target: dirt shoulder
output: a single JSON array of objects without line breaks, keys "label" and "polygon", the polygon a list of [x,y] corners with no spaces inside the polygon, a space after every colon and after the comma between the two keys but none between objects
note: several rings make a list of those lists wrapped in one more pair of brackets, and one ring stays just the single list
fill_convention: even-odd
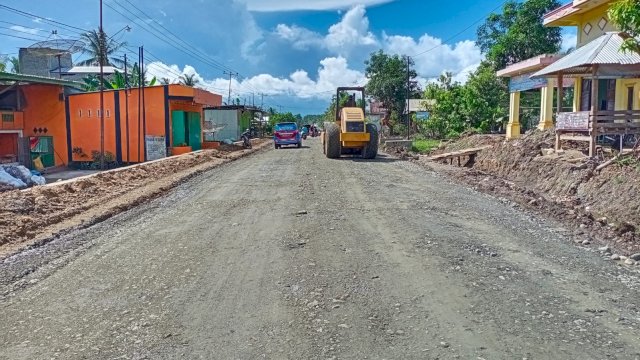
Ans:
[{"label": "dirt shoulder", "polygon": [[84,177],[24,190],[17,190],[0,193],[0,260],[23,249],[49,241],[72,230],[85,228],[165,193],[169,189],[195,175],[250,154],[268,146],[272,143],[265,139],[257,143],[252,150],[244,150],[230,147],[219,150],[207,150],[110,171]]},{"label": "dirt shoulder", "polygon": [[554,218],[573,228],[576,242],[600,243],[611,246],[624,256],[640,252],[640,172],[638,167],[614,164],[599,171],[595,169],[602,161],[588,159],[579,151],[572,148],[572,144],[567,144],[568,149],[558,154],[546,154],[546,149],[554,148],[554,137],[552,131],[529,133],[519,140],[507,141],[490,136],[475,135],[440,149],[440,153],[481,145],[493,145],[491,149],[480,152],[470,168],[460,168],[430,161],[424,156],[414,162],[456,179],[486,193],[514,201],[528,210]]}]

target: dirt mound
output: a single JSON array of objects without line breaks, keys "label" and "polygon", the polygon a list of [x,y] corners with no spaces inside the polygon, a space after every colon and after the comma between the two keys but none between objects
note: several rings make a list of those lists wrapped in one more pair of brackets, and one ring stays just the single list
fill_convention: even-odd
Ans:
[{"label": "dirt mound", "polygon": [[615,164],[600,171],[595,170],[599,163],[586,157],[576,144],[569,144],[569,150],[554,153],[548,150],[554,147],[555,137],[553,131],[533,131],[516,140],[505,141],[503,136],[499,140],[494,136],[474,135],[449,144],[440,152],[446,152],[483,145],[493,145],[492,149],[479,152],[471,170],[459,171],[454,175],[482,190],[510,198],[521,204],[550,214],[577,228],[576,234],[588,237],[596,237],[607,243],[614,243],[619,247],[632,251],[640,248],[640,192],[640,167]]},{"label": "dirt mound", "polygon": [[[40,236],[50,235],[65,228],[62,223],[100,208],[104,208],[102,212],[96,211],[95,216],[111,215],[166,189],[199,171],[203,171],[249,152],[230,152],[226,150],[206,150],[201,152],[189,154],[121,169],[116,169],[66,182],[31,188],[23,191],[15,190],[0,193],[0,247],[9,243],[18,244],[35,239]],[[255,148],[261,148],[265,142]]]}]

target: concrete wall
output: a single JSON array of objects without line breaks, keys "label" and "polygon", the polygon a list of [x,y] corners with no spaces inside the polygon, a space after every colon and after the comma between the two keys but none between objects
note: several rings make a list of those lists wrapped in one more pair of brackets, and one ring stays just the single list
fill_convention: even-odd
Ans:
[{"label": "concrete wall", "polygon": [[[51,72],[51,70],[58,68],[58,57],[54,55],[61,52],[60,50],[50,49],[42,49],[20,48],[19,51],[19,60],[21,73],[46,77],[58,77],[57,72]],[[60,62],[63,68],[70,68],[72,65],[72,58],[70,53],[63,53],[60,58]]]},{"label": "concrete wall", "polygon": [[214,140],[219,141],[230,139],[236,141],[239,135],[239,117],[240,115],[238,110],[227,110],[205,109],[204,112],[205,115],[204,120],[216,124],[216,126],[224,126],[224,128],[215,133]]}]

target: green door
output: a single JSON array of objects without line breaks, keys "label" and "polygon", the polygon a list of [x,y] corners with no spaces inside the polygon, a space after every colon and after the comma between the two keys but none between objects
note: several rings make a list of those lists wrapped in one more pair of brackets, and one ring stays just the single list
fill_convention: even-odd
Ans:
[{"label": "green door", "polygon": [[201,139],[202,130],[200,113],[194,112],[188,112],[188,142],[192,149],[193,150],[200,150],[202,146],[201,145],[202,142]]},{"label": "green door", "polygon": [[177,146],[188,143],[186,136],[186,113],[183,111],[172,111],[172,146]]},{"label": "green door", "polygon": [[51,167],[55,166],[55,159],[53,145],[53,136],[39,136],[37,137],[30,137],[31,157],[32,161],[33,160],[39,157],[42,162],[44,167]]}]

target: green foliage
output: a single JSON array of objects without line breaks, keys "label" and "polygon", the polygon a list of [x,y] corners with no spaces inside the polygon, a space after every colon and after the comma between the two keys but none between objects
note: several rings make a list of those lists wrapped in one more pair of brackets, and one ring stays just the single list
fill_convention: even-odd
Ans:
[{"label": "green foliage", "polygon": [[427,153],[436,148],[439,146],[440,142],[439,140],[429,139],[414,139],[412,145],[412,150],[413,152],[422,153]]},{"label": "green foliage", "polygon": [[501,69],[509,65],[542,54],[559,52],[562,40],[561,29],[557,27],[546,27],[542,25],[543,15],[557,8],[561,5],[557,0],[530,0],[522,2],[512,0],[505,2],[501,14],[491,14],[477,30],[477,43],[483,53],[489,61],[493,62],[496,68]]},{"label": "green foliage", "polygon": [[464,103],[464,89],[462,85],[453,81],[451,72],[441,75],[437,82],[428,84],[424,94],[425,99],[435,100],[433,103],[424,103],[430,115],[429,119],[419,124],[420,128],[428,137],[439,138],[454,136],[463,132],[466,126],[465,122]]},{"label": "green foliage", "polygon": [[269,121],[269,125],[273,126],[272,127],[276,124],[286,122],[291,122],[296,123],[297,121],[297,117],[290,112],[286,112],[288,113],[277,113],[270,115]]},{"label": "green foliage", "polygon": [[[125,61],[115,56],[117,52],[127,45],[125,42],[120,43],[109,37],[103,31],[101,35],[98,30],[91,30],[81,35],[81,40],[86,44],[82,52],[89,57],[77,64],[81,66],[98,65],[101,63],[105,66],[123,66]],[[105,49],[103,55],[101,48]]]},{"label": "green foliage", "polygon": [[[397,55],[389,55],[381,51],[372,53],[369,60],[365,61],[365,75],[369,80],[366,87],[366,93],[381,101],[384,107],[395,114],[394,126],[400,118],[398,114],[403,114],[406,101],[407,89],[407,61]],[[409,72],[410,83],[409,94],[410,97],[418,96],[421,91],[417,82],[414,81],[418,75],[412,68]],[[410,68],[415,64],[410,60],[409,64]]]},{"label": "green foliage", "polygon": [[621,31],[625,33],[625,39],[621,48],[625,51],[640,53],[640,43],[638,39],[640,35],[640,2],[637,0],[618,0],[610,6],[608,13],[609,18],[616,24]]},{"label": "green foliage", "polygon": [[16,57],[13,57],[9,58],[9,63],[11,66],[10,72],[18,74],[21,73],[20,67],[20,63],[18,58]]},{"label": "green foliage", "polygon": [[184,74],[180,76],[180,81],[179,79],[180,84],[187,86],[193,87],[197,85],[199,82],[199,80],[195,78],[196,74]]},{"label": "green foliage", "polygon": [[324,116],[322,115],[305,115],[302,120],[302,124],[321,124],[324,120]]},{"label": "green foliage", "polygon": [[464,100],[464,112],[467,119],[469,127],[478,129],[482,132],[494,131],[503,122],[508,120],[509,102],[508,87],[505,79],[498,78],[496,75],[496,70],[490,62],[483,62],[475,72],[471,74],[467,82],[464,86],[463,96]]}]

